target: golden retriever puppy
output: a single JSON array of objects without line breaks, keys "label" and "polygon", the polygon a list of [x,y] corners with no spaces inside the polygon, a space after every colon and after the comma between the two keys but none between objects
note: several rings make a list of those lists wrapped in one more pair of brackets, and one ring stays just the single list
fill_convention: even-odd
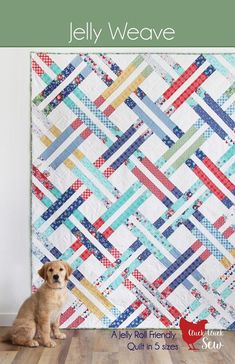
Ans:
[{"label": "golden retriever puppy", "polygon": [[38,347],[39,343],[47,347],[53,347],[57,344],[51,339],[51,331],[54,338],[59,339],[65,339],[66,335],[59,331],[59,322],[61,310],[66,300],[66,284],[69,277],[72,272],[72,269],[68,263],[61,261],[53,261],[44,264],[38,272],[40,276],[44,279],[44,282],[37,292],[33,294],[23,303],[13,324],[8,333],[0,341],[10,341],[14,344],[32,347]]}]

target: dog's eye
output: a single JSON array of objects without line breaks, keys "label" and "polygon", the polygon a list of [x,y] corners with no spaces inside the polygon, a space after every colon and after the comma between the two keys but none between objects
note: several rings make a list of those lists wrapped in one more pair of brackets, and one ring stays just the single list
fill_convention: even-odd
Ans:
[{"label": "dog's eye", "polygon": [[60,268],[60,271],[63,271],[63,268]]},{"label": "dog's eye", "polygon": [[48,270],[51,272],[53,272],[53,269],[51,268]]}]

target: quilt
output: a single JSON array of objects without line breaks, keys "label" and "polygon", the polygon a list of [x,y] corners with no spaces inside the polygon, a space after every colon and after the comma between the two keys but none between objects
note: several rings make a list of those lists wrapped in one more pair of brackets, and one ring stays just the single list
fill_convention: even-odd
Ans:
[{"label": "quilt", "polygon": [[42,283],[37,271],[43,263],[53,260],[65,260],[72,266],[73,272],[68,283],[69,299],[61,317],[61,326],[69,328],[178,328],[181,316],[192,322],[208,319],[208,328],[235,329],[235,246],[235,198],[235,54],[193,54],[61,53],[31,53],[32,176],[32,290],[36,290]]}]

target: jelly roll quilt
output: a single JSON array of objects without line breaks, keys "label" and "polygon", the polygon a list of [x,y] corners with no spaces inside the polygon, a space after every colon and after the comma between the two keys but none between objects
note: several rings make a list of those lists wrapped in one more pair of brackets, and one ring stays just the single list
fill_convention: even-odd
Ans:
[{"label": "jelly roll quilt", "polygon": [[235,54],[120,54],[92,53],[63,54],[31,53],[32,182],[32,290],[36,291],[42,282],[37,272],[43,263],[53,260],[65,260],[72,266],[73,272],[68,282],[69,299],[61,316],[62,328],[178,328],[181,316],[192,322],[208,319],[208,328],[235,329],[235,297],[234,290],[235,250],[234,246],[235,216],[234,200],[235,190]]}]

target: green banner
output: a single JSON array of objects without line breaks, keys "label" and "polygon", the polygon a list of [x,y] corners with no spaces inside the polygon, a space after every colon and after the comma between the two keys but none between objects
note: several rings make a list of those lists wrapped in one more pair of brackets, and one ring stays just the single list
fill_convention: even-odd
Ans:
[{"label": "green banner", "polygon": [[216,1],[204,0],[167,0],[163,1],[153,0],[102,0],[98,1],[64,0],[44,0],[36,1],[32,0],[8,1],[2,0],[0,16],[0,46],[59,47],[98,47],[102,46],[113,47],[230,47],[235,46],[234,26],[235,0]]}]

